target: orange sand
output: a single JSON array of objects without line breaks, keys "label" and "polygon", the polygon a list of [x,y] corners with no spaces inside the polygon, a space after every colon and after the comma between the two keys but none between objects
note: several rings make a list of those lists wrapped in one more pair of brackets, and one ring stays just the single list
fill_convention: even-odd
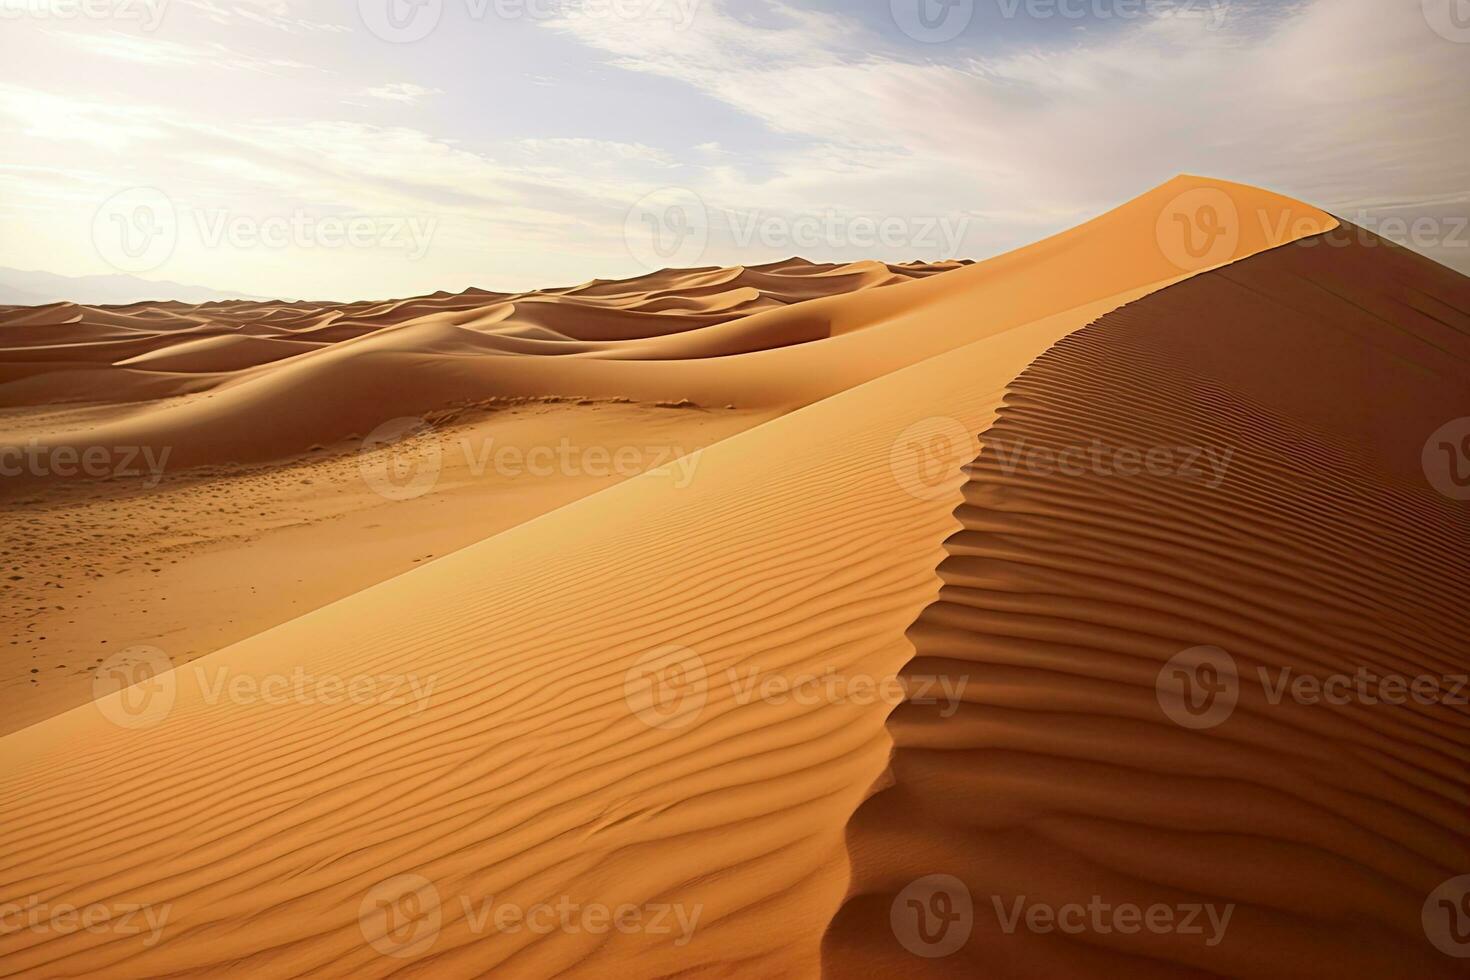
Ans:
[{"label": "orange sand", "polygon": [[[367,431],[384,419],[487,398],[578,396],[746,413],[745,430],[710,440],[688,482],[673,465],[654,468],[152,678],[0,738],[0,817],[7,829],[0,895],[79,905],[131,903],[168,913],[157,942],[112,929],[0,933],[0,973],[147,976],[201,973],[469,976],[849,975],[893,966],[867,949],[887,931],[886,910],[844,896],[882,895],[920,861],[899,834],[930,814],[904,782],[904,731],[886,727],[894,676],[915,658],[919,621],[952,578],[957,509],[988,431],[1032,377],[1126,302],[1168,298],[1217,267],[1338,226],[1324,213],[1258,189],[1181,177],[1076,230],[992,261],[877,288],[824,295],[660,333],[611,314],[579,337],[559,310],[497,334],[497,297],[449,311],[462,297],[406,301],[391,324],[222,379],[108,365],[97,372],[139,372],[137,411],[98,418],[85,437],[171,444],[187,464],[269,463]],[[1145,797],[1120,776],[1113,820],[1039,822],[1046,809],[1003,796],[992,819],[1024,821],[1046,876],[1091,872],[1064,855],[1079,852],[1139,883],[1160,878],[1126,817],[1147,798],[1188,809],[1197,784],[1164,770]],[[1419,816],[1384,816],[1358,846],[1412,891],[1455,862],[1428,854],[1454,827],[1440,798],[1465,799],[1447,762],[1418,759],[1419,775],[1377,785]],[[1206,510],[1145,497],[1061,508],[1071,521],[1116,521],[1124,541],[1165,521],[1245,521],[1266,504],[1255,490]],[[496,928],[494,911],[564,901],[579,909],[666,909],[665,928]],[[1050,705],[1061,718],[1032,737],[1162,764],[1136,734],[1063,724],[1065,704]],[[1105,605],[1139,574],[1115,569],[1081,599],[1113,630],[1139,614]],[[1374,906],[1370,888],[1337,921],[1354,924],[1382,912],[1403,939],[1405,898]],[[935,839],[961,872],[992,856],[984,835]],[[1318,795],[1323,824],[1352,822],[1364,799],[1349,786]],[[1190,364],[1163,344],[1138,377],[1188,385]],[[1331,563],[1307,568],[1339,607],[1362,590]],[[1175,235],[1207,206],[1226,228],[1191,252]],[[34,405],[64,397],[67,371],[26,377]],[[1181,620],[1215,586],[1173,573]],[[1050,435],[1075,409],[1065,384],[1035,432]],[[1176,409],[1134,380],[1130,390],[1169,429]],[[991,769],[962,762],[947,773],[960,789],[985,785]],[[211,368],[225,345],[197,343],[172,355]],[[305,678],[308,697],[264,696],[278,679]],[[1230,600],[1237,609],[1302,586],[1295,580]],[[1295,946],[1262,915],[1243,934]],[[1008,611],[1031,624],[1058,611],[1043,600]],[[1443,740],[1464,729],[1438,717],[1411,724]],[[1381,524],[1399,512],[1368,496],[1355,506]],[[881,778],[896,742],[894,788],[862,803]],[[1104,346],[1102,364],[1129,380],[1127,355]],[[550,331],[575,353],[533,356]],[[989,965],[1026,975],[1021,949]],[[884,811],[876,843],[861,832],[873,807]],[[1393,589],[1399,565],[1385,560],[1374,585]],[[1022,765],[1016,785],[1057,793]],[[1441,630],[1455,615],[1438,600],[1425,603]],[[1234,532],[1232,548],[1283,547]],[[1335,376],[1345,402],[1358,398],[1351,375]],[[1394,640],[1406,658],[1424,654],[1406,633]],[[43,436],[58,446],[83,437],[61,428]],[[1402,781],[1419,782],[1422,800],[1402,796]],[[1295,744],[1321,752],[1318,731]],[[1160,750],[1177,735],[1158,724]],[[1249,397],[1276,396],[1264,379]],[[1417,847],[1418,865],[1393,861]],[[150,404],[151,392],[187,396]]]}]

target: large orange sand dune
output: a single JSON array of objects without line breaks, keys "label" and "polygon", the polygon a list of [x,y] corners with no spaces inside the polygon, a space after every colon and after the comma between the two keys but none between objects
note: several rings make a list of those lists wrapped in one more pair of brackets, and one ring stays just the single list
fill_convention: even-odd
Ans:
[{"label": "large orange sand dune", "polygon": [[[1300,646],[1302,631],[1330,629],[1340,659],[1353,628],[1422,583],[1402,552],[1427,520],[1443,526],[1420,557],[1452,584],[1464,513],[1435,500],[1380,443],[1400,444],[1464,392],[1462,287],[1371,286],[1397,274],[1372,261],[1332,280],[1356,302],[1322,303],[1325,277],[1293,267],[1291,241],[1339,227],[1316,209],[1242,186],[1182,177],[1077,230],[998,259],[910,282],[778,307],[679,333],[559,357],[462,356],[454,313],[431,313],[110,423],[106,437],[175,438],[191,462],[274,458],[322,432],[244,433],[240,415],[293,405],[310,393],[373,392],[383,414],[420,414],[427,387],[445,398],[559,394],[677,400],[788,412],[709,446],[684,486],[665,468],[647,472],[155,678],[0,738],[0,817],[7,829],[0,895],[49,905],[141,905],[167,916],[157,934],[27,930],[0,935],[0,973],[147,976],[206,973],[469,976],[841,975],[921,971],[928,960],[898,954],[888,901],[908,876],[1006,865],[1009,846],[1035,848],[1005,884],[1054,897],[1103,879],[1135,897],[1206,880],[1216,895],[1253,903],[1239,942],[1271,942],[1283,974],[1312,957],[1332,930],[1357,936],[1344,970],[1400,962],[1452,974],[1405,922],[1412,898],[1465,861],[1440,849],[1464,832],[1463,709],[1371,722],[1404,760],[1389,768],[1381,746],[1326,738],[1344,719],[1248,720],[1248,733],[1186,734],[1150,715],[1112,724],[1073,687],[981,675],[935,737],[981,740],[997,725],[1054,767],[1051,781],[1023,762],[1007,780],[1000,737],[913,782],[906,704],[886,729],[892,677],[925,653],[925,626],[965,575],[988,587],[997,574],[954,557],[978,531],[996,570],[1064,555],[1051,574],[1016,572],[995,614],[968,621],[983,656],[998,648],[984,637],[1076,632],[1107,637],[1109,658],[1070,655],[1118,674],[1119,704],[1173,642],[1238,642],[1243,663],[1286,656],[1308,671],[1325,662]],[[974,511],[985,455],[1023,407],[1030,437],[1063,440],[1076,431],[1175,440],[1247,417],[1227,492],[1206,498],[1124,481],[1038,494],[1041,512],[1018,531]],[[1255,831],[1251,861],[1292,867],[1290,897],[1313,900],[1314,930],[1283,929],[1282,899],[1231,877],[1244,852],[1218,843],[1193,849],[1177,827],[1162,871],[1159,824],[1205,810],[1221,836],[1271,801],[1259,789],[1235,810],[1202,795],[1190,758],[1215,766],[1206,791],[1224,793],[1231,765],[1269,787],[1310,777],[1319,841],[1285,821]],[[1234,946],[1203,965],[1179,942],[1124,948],[1030,939],[977,945],[955,955],[1016,976],[1148,959],[1227,975],[1260,954]],[[1437,669],[1464,661],[1426,642],[1462,628],[1464,615],[1434,591],[1406,618],[1384,613],[1386,662]],[[1358,353],[1285,394],[1277,365],[1291,349],[1270,327],[1309,320],[1321,344],[1349,330]],[[1295,314],[1261,322],[1269,359],[1170,346],[1176,330],[1230,337],[1229,303],[1284,302]],[[641,928],[513,929],[493,911],[555,904],[644,912]],[[1362,434],[1364,376],[1417,377],[1428,399],[1372,440]],[[1204,202],[1237,216],[1221,249],[1181,250],[1168,233]],[[1281,473],[1280,453],[1305,441],[1345,483],[1295,483]],[[1253,563],[1246,589],[1226,561],[1176,550],[1214,535]],[[1268,283],[1307,281],[1277,301],[1261,281],[1209,293],[1249,266]],[[318,693],[305,699],[261,697],[259,685],[296,676]],[[1126,317],[1207,290],[1135,335]],[[1214,359],[1225,365],[1218,396],[1188,400]],[[1095,799],[1070,819],[1045,804],[1085,790]],[[1322,420],[1313,382],[1353,405]],[[319,682],[367,681],[357,699],[325,696]],[[946,823],[915,847],[903,835],[939,815]],[[1130,648],[1126,627],[1168,621]],[[1010,822],[1026,829],[1007,840],[976,831]],[[1366,760],[1387,774],[1328,775]],[[1095,760],[1085,784],[1068,752]],[[1035,726],[1007,700],[1032,698]],[[1298,569],[1279,580],[1263,553]],[[709,329],[709,349],[679,346]],[[331,425],[362,426],[354,408]]]}]

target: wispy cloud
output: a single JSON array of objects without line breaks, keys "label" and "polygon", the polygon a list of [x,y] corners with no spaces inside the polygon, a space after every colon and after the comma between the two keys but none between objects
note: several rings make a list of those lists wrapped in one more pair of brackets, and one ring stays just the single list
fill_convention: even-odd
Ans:
[{"label": "wispy cloud", "polygon": [[438,88],[431,88],[405,82],[396,82],[373,87],[366,90],[364,94],[374,98],[407,104],[413,104],[428,96],[443,94],[443,90]]},{"label": "wispy cloud", "polygon": [[[1359,210],[1406,215],[1470,210],[1470,189],[1462,175],[1470,134],[1460,119],[1470,76],[1467,47],[1434,34],[1414,3],[1349,0],[1234,3],[1216,30],[1200,20],[1155,17],[1104,25],[1005,23],[947,44],[913,44],[875,15],[707,0],[688,21],[579,17],[551,4],[536,18],[476,20],[446,3],[443,23],[414,45],[388,44],[358,23],[356,11],[297,0],[176,0],[154,34],[111,22],[18,21],[10,84],[0,84],[0,138],[8,148],[0,215],[13,230],[0,245],[0,264],[23,247],[69,275],[102,271],[86,237],[95,198],[132,185],[163,188],[180,206],[255,214],[297,210],[431,216],[442,228],[433,249],[415,266],[339,254],[192,253],[183,242],[160,275],[261,294],[400,293],[473,283],[519,287],[638,271],[622,238],[629,207],[643,195],[671,186],[699,196],[713,214],[969,216],[962,254],[979,257],[1066,227],[1182,170],[1273,186],[1356,219]],[[715,237],[704,261],[752,263],[781,255]],[[56,159],[76,159],[70,192],[46,175]],[[811,258],[857,258],[873,253],[822,247]],[[1430,252],[1469,268],[1470,255]],[[910,249],[881,258],[942,257]]]}]

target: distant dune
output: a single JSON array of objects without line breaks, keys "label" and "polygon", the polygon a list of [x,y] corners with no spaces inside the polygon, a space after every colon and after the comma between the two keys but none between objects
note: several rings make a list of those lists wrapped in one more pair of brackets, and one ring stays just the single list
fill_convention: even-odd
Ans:
[{"label": "distant dune", "polygon": [[494,397],[563,395],[771,404],[775,395],[738,371],[714,381],[684,367],[690,361],[778,348],[826,337],[831,326],[806,301],[918,280],[961,265],[814,264],[797,259],[753,268],[671,270],[626,281],[594,281],[580,286],[513,295],[473,291],[394,301],[347,304],[224,302],[191,306],[169,302],[97,307],[65,303],[0,311],[0,406],[23,407],[106,401],[118,404],[174,398],[107,422],[90,419],[83,430],[49,432],[47,445],[169,445],[175,467],[266,462],[298,455],[316,445],[364,435],[386,419]]},{"label": "distant dune", "polygon": [[[911,282],[964,265],[820,265],[793,259],[754,268],[672,270],[638,278],[506,296],[480,291],[342,306],[294,303],[150,303],[101,307],[65,304],[0,311],[0,404],[0,446],[62,466],[31,466],[5,456],[0,499],[25,506],[26,520],[0,523],[0,627],[15,636],[0,669],[0,734],[90,700],[100,666],[119,645],[157,644],[181,664],[364,588],[820,397],[821,375],[771,390],[761,369],[725,370],[731,350],[789,346],[821,335],[825,321],[805,313],[811,300]],[[374,458],[394,468],[433,459],[433,493],[385,494],[363,479],[358,458],[366,444],[384,447]],[[579,457],[537,477],[513,461],[564,446]],[[693,377],[691,367],[708,357],[721,386]],[[105,461],[95,480],[78,466],[90,452]]]},{"label": "distant dune", "polygon": [[232,293],[169,281],[149,280],[122,274],[79,276],[63,276],[40,271],[0,268],[0,305],[34,305],[68,302],[95,304],[133,303],[143,301],[170,301],[192,303],[255,298],[243,293]]}]

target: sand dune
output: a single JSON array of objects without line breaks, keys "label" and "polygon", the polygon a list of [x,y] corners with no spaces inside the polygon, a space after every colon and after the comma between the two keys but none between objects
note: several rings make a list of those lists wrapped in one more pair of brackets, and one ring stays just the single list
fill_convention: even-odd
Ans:
[{"label": "sand dune", "polygon": [[[604,377],[602,398],[585,398],[586,387],[551,370],[527,375],[526,365],[669,333],[690,334],[694,357],[766,343],[760,330],[742,334],[740,309],[779,309],[804,297],[901,283],[957,268],[962,264],[820,266],[797,259],[752,269],[672,270],[641,278],[512,296],[480,290],[334,308],[314,304],[150,303],[100,309],[66,305],[1,314],[0,398],[19,403],[38,393],[47,403],[0,413],[0,444],[43,455],[101,453],[101,471],[19,465],[7,455],[0,495],[25,516],[0,524],[0,626],[13,637],[0,668],[0,734],[90,700],[95,667],[116,644],[166,642],[180,664],[270,627],[779,414],[788,404],[693,406],[676,375],[641,392]],[[407,463],[432,448],[439,475],[433,494],[422,499],[386,498],[363,480],[357,456],[369,434],[416,418],[434,435],[388,451]],[[565,443],[578,457],[547,472],[527,473],[524,454],[560,450]],[[805,340],[777,328],[772,346]],[[71,390],[111,403],[64,401]]]},{"label": "sand dune", "polygon": [[[96,399],[99,390],[116,402],[157,397],[160,385],[138,371],[191,375],[212,374],[208,388],[241,380],[230,376],[279,359],[278,346],[256,341],[301,341],[316,344],[342,344],[421,320],[466,327],[484,335],[474,352],[524,353],[498,349],[485,338],[533,333],[550,346],[535,353],[558,354],[609,349],[618,342],[697,330],[761,310],[776,309],[814,298],[920,279],[956,267],[961,263],[890,265],[868,261],[841,266],[815,265],[796,258],[765,267],[671,270],[624,281],[597,281],[579,286],[517,294],[500,294],[477,289],[395,301],[331,304],[228,301],[189,306],[181,303],[145,303],[119,307],[90,307],[65,302],[42,307],[0,307],[0,362],[45,366],[24,376],[54,375],[45,382],[5,390],[3,404],[16,406]],[[233,348],[234,355],[223,360],[173,357],[174,349],[200,339]],[[183,394],[201,390],[198,379],[179,377],[170,393]],[[390,350],[412,349],[410,345],[389,345]],[[578,341],[597,341],[585,348]]]},{"label": "sand dune", "polygon": [[[885,730],[895,673],[916,654],[905,634],[938,597],[969,461],[1028,365],[1069,351],[1068,334],[1197,273],[1338,225],[1316,209],[1250,188],[1183,177],[1075,231],[1005,257],[923,279],[751,314],[742,329],[765,336],[761,318],[824,325],[825,338],[726,356],[622,359],[595,354],[513,358],[527,376],[507,381],[494,357],[388,356],[394,343],[467,344],[457,323],[416,321],[272,366],[256,380],[219,387],[212,400],[289,407],[309,361],[322,398],[378,397],[392,413],[424,383],[451,397],[472,377],[508,396],[553,378],[582,394],[621,384],[623,395],[781,406],[788,413],[708,447],[685,485],[670,466],[645,473],[153,679],[0,738],[0,816],[9,831],[0,891],[50,904],[129,903],[168,913],[158,939],[106,930],[0,934],[3,972],[135,976],[248,971],[253,975],[808,975],[846,969],[843,951],[888,927],[853,918],[868,905],[849,901],[848,822],[883,772],[895,741],[901,789],[904,741]],[[1393,896],[1432,878],[1430,850],[1453,828],[1446,763],[1419,757],[1419,799],[1372,830],[1402,852],[1419,848]],[[1228,247],[1181,256],[1165,233],[1181,204],[1204,195],[1241,215]],[[645,917],[631,929],[510,929],[494,913],[565,901],[578,910],[632,908]],[[1120,819],[1078,846],[1124,865],[1139,854]],[[861,809],[851,831],[858,896],[889,883],[869,884],[869,855],[858,829],[891,790]],[[244,438],[221,410],[184,407],[212,438]],[[257,684],[302,677],[310,697],[264,698]],[[359,384],[391,363],[410,392]],[[1158,535],[1158,502],[1143,497],[1139,536]],[[1355,583],[1339,577],[1327,591],[1341,617]],[[1359,799],[1342,790],[1329,800],[1351,819]],[[1422,652],[1408,632],[1396,639],[1402,657]],[[1253,517],[1263,502],[1250,492],[1235,506]],[[976,852],[965,837],[946,850],[958,860]],[[1119,756],[1147,749],[1132,735],[1117,744]],[[949,769],[959,787],[982,766]],[[1443,629],[1456,613],[1428,600]],[[1426,718],[1441,740],[1455,729]],[[1394,503],[1414,495],[1391,482]]]},{"label": "sand dune", "polygon": [[[782,312],[815,298],[917,281],[961,265],[887,265],[871,262],[825,267],[790,259],[771,267],[670,270],[631,280],[514,295],[471,291],[390,302],[328,307],[311,304],[210,303],[195,308],[170,303],[96,309],[63,304],[47,309],[0,310],[0,399],[14,407],[96,400],[100,390],[113,402],[156,402],[80,432],[49,431],[46,445],[131,445],[169,447],[175,467],[272,462],[298,456],[312,447],[364,436],[387,418],[421,415],[454,403],[501,397],[588,396],[730,404],[741,394],[738,380],[710,401],[708,388],[668,364],[638,380],[616,364],[589,363],[576,370],[563,363],[570,357],[658,360],[711,358],[814,340],[826,335],[825,326],[800,315],[756,322],[749,315],[761,311]],[[738,398],[741,407],[772,407],[773,398],[749,398]],[[784,392],[784,405],[803,404],[812,396]],[[254,422],[267,414],[277,422],[266,430]],[[30,482],[23,475],[7,485],[16,490]]]},{"label": "sand dune", "polygon": [[[794,261],[752,269],[670,270],[622,283],[596,282],[539,297],[503,297],[479,292],[325,310],[299,305],[268,310],[273,326],[298,339],[319,339],[312,331],[333,328],[346,338],[305,355],[222,376],[65,364],[47,374],[30,364],[5,390],[12,403],[53,403],[84,397],[103,383],[121,400],[181,395],[84,431],[47,433],[44,445],[168,445],[174,467],[272,462],[365,434],[384,420],[487,397],[586,396],[788,411],[969,342],[976,331],[1009,326],[1181,276],[1319,229],[1323,219],[1298,214],[1284,197],[1181,177],[1071,231],[978,265],[813,267]],[[733,288],[769,288],[768,308],[719,313],[639,313],[635,307],[650,295],[714,282]],[[1229,232],[1196,257],[1170,245],[1174,219],[1193,206],[1236,215]],[[254,322],[260,311],[247,304],[211,304],[188,314],[189,321],[240,309]],[[288,313],[312,326],[297,330],[282,324]],[[268,415],[275,423],[267,429],[253,423]],[[975,302],[976,289],[985,289],[984,306]],[[35,338],[38,328],[26,327],[20,336]],[[108,309],[109,323],[126,311]]]},{"label": "sand dune", "polygon": [[[1466,702],[1470,513],[1425,482],[1420,451],[1430,434],[1470,406],[1470,281],[1355,228],[1332,245],[1315,240],[1244,260],[1132,303],[1052,347],[1015,380],[973,466],[939,572],[945,586],[908,632],[916,654],[903,670],[911,690],[943,682],[966,690],[961,706],[905,703],[888,720],[895,751],[886,787],[859,810],[848,831],[855,881],[824,943],[826,975],[1147,976],[1463,976],[1465,971],[1426,939],[1426,899],[1470,865],[1470,714]],[[1110,912],[1077,914],[1069,930],[1015,924],[1016,910],[1087,908],[1099,898],[1110,907],[1202,909],[1200,933],[1118,927]],[[1179,711],[1170,664],[1202,683],[1207,662],[1224,684],[1198,715]],[[1132,476],[1113,469],[1124,451],[1164,453]],[[1414,678],[1434,679],[1423,702],[1404,693]],[[1215,934],[1211,909],[1229,923]]]}]

